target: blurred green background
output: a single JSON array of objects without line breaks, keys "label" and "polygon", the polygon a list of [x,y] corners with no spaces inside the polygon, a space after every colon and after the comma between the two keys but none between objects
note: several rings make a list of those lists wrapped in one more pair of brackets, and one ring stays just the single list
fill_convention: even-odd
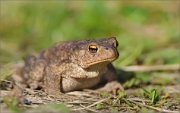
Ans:
[{"label": "blurred green background", "polygon": [[180,62],[179,52],[180,46],[179,40],[180,32],[179,23],[180,16],[179,10],[180,2],[177,0],[158,1],[152,0],[148,1],[144,0],[134,1],[97,1],[93,0],[79,1],[66,1],[0,1],[0,66],[12,62],[21,60],[34,53],[37,53],[59,41],[104,38],[114,36],[118,38],[120,57],[114,64],[119,67],[130,65],[146,65],[169,64],[176,64]]}]

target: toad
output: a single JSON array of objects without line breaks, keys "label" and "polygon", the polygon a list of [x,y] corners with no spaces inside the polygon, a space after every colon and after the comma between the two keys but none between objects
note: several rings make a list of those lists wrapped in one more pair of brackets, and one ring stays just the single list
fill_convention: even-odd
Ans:
[{"label": "toad", "polygon": [[112,81],[116,79],[116,71],[111,63],[118,58],[119,54],[117,49],[118,43],[115,37],[111,37],[113,38],[108,38],[96,40],[71,41],[66,42],[62,43],[58,43],[46,50],[45,50],[38,55],[29,57],[22,68],[18,75],[21,75],[18,77],[14,77],[17,84],[25,84],[25,87],[28,87],[32,89],[37,89],[42,88],[47,94],[57,96],[63,92],[67,92],[77,90],[81,90],[86,88],[90,88],[94,87],[103,81]]}]

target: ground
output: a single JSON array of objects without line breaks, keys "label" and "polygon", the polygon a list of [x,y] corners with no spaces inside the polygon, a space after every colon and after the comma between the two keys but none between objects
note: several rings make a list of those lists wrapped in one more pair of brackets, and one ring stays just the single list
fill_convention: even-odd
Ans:
[{"label": "ground", "polygon": [[28,103],[24,105],[18,105],[15,100],[12,99],[12,97],[5,97],[10,92],[9,88],[11,81],[5,81],[3,82],[9,85],[4,86],[0,85],[3,90],[1,90],[0,102],[1,100],[1,112],[5,113],[18,112],[16,113],[22,112],[29,113],[40,112],[51,113],[49,112],[58,113],[59,111],[64,112],[88,112],[86,113],[93,112],[148,112],[167,112],[178,113],[180,110],[180,84],[178,83],[179,79],[179,72],[169,74],[163,76],[170,76],[168,79],[170,80],[174,80],[174,82],[167,85],[161,85],[167,81],[167,79],[161,78],[160,81],[154,81],[147,83],[143,80],[142,81],[136,77],[126,81],[122,84],[125,88],[125,91],[121,91],[114,95],[108,92],[100,92],[96,90],[88,89],[81,91],[75,91],[63,94],[62,94],[60,98],[54,98],[48,95],[40,90],[32,90],[27,88],[24,94],[26,98],[33,103]]}]

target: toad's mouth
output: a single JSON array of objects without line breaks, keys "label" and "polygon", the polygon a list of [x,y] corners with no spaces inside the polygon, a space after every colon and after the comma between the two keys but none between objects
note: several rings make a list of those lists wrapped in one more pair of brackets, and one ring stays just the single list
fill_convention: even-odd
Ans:
[{"label": "toad's mouth", "polygon": [[87,68],[94,65],[102,63],[104,64],[108,64],[112,62],[118,58],[118,54],[116,57],[104,59],[94,62],[90,62],[86,64],[87,65],[82,67]]}]

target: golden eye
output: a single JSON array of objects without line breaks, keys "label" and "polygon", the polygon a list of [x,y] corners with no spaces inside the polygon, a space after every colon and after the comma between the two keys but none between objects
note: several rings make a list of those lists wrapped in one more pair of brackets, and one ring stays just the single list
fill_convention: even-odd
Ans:
[{"label": "golden eye", "polygon": [[92,53],[96,53],[98,50],[97,46],[95,45],[90,45],[89,47],[89,51]]}]

